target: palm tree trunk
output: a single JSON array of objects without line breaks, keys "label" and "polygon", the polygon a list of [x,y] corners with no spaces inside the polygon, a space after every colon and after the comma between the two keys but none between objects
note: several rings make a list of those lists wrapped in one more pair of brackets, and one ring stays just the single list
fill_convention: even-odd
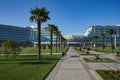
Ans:
[{"label": "palm tree trunk", "polygon": [[59,37],[59,52],[60,50],[60,35]]},{"label": "palm tree trunk", "polygon": [[111,34],[110,40],[111,44],[111,49],[113,53],[113,45],[112,40],[112,36]]},{"label": "palm tree trunk", "polygon": [[65,43],[66,44],[65,47],[67,47],[67,39]]},{"label": "palm tree trunk", "polygon": [[105,49],[104,38],[102,40],[102,49]]},{"label": "palm tree trunk", "polygon": [[91,44],[90,45],[90,40],[88,42],[89,44],[89,48]]},{"label": "palm tree trunk", "polygon": [[65,39],[63,43],[64,49],[65,47]]},{"label": "palm tree trunk", "polygon": [[104,41],[102,37],[102,49],[104,49]]},{"label": "palm tree trunk", "polygon": [[97,39],[95,39],[96,45],[95,43],[96,48],[95,46],[97,52]]},{"label": "palm tree trunk", "polygon": [[50,55],[52,55],[52,29],[50,29]]},{"label": "palm tree trunk", "polygon": [[39,21],[37,22],[38,32],[38,59],[40,62],[41,56],[41,22]]},{"label": "palm tree trunk", "polygon": [[58,36],[56,34],[56,53],[57,51],[57,40]]}]

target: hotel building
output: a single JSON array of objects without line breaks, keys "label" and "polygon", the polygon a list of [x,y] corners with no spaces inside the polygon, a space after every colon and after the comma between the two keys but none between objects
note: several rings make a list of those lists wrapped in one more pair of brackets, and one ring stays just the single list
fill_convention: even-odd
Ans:
[{"label": "hotel building", "polygon": [[5,40],[11,40],[23,43],[28,41],[29,39],[29,32],[30,34],[29,28],[24,28],[15,26],[7,25],[0,24],[0,40],[4,41]]},{"label": "hotel building", "polygon": [[[10,40],[15,41],[22,43],[27,43],[31,42],[35,44],[37,44],[38,38],[37,37],[38,33],[37,32],[37,28],[35,27],[20,27],[16,26],[6,25],[0,24],[0,41]],[[50,34],[49,30],[48,30],[44,28],[42,28],[41,31],[41,40],[42,44],[46,44],[44,43],[49,44],[50,40]],[[56,40],[56,36],[54,34],[53,39],[54,42]]]},{"label": "hotel building", "polygon": [[111,26],[91,26],[86,29],[86,31],[85,35],[89,37],[89,38],[93,36],[98,36],[99,38],[98,39],[98,43],[101,43],[102,41],[101,37],[100,36],[101,33],[104,33],[105,35],[104,43],[105,41],[105,43],[109,43],[110,41],[110,37],[108,33],[108,30],[112,29],[115,30],[116,34],[113,34],[112,36],[115,43],[116,41],[116,44],[119,44],[120,42],[120,25],[115,25]]},{"label": "hotel building", "polygon": [[[92,37],[94,36],[98,36],[100,38],[97,39],[97,43],[98,45],[102,43],[102,38],[101,40],[100,34],[103,33],[105,34],[105,38],[104,41],[107,47],[107,44],[109,47],[110,43],[110,37],[107,31],[110,29],[114,29],[116,32],[116,34],[112,35],[114,43],[116,43],[116,45],[120,45],[120,25],[114,25],[112,26],[91,26],[87,28],[85,34],[83,35],[69,35],[63,36],[67,39],[67,43],[68,45],[72,45],[77,46],[78,45],[79,46],[82,42],[84,39],[88,40]],[[93,43],[92,45],[94,45]]]}]

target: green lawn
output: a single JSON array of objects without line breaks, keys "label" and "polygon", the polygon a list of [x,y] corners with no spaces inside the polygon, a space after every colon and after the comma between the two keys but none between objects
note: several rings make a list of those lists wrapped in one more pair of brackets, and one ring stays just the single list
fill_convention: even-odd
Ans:
[{"label": "green lawn", "polygon": [[114,80],[107,74],[106,74],[104,70],[96,70],[96,71],[103,79],[104,80]]},{"label": "green lawn", "polygon": [[[22,50],[22,54],[37,54],[38,50],[37,46],[36,48],[34,47],[26,47],[28,48],[23,48]],[[50,53],[50,49],[41,49],[41,52],[44,53]],[[53,50],[53,53],[56,53],[56,48],[51,49]],[[61,50],[63,51],[63,52],[67,49],[65,48]],[[58,48],[58,53],[60,53],[59,49]]]},{"label": "green lawn", "polygon": [[33,55],[35,56],[31,55],[33,56],[29,55],[26,55],[28,56],[18,56],[15,60],[11,57],[7,58],[3,56],[0,56],[0,80],[43,80],[43,79],[48,73],[56,63],[60,57],[60,55],[51,55],[53,56],[47,55],[42,55],[41,57],[41,61],[39,62],[38,63],[37,56]]}]

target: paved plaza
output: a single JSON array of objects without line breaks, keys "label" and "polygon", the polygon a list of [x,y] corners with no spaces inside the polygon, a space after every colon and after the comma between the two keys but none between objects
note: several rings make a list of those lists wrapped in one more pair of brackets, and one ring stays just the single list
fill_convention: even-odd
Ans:
[{"label": "paved plaza", "polygon": [[96,70],[92,69],[92,67],[83,61],[81,57],[79,57],[78,53],[74,51],[72,47],[68,50],[68,51],[66,56],[62,57],[59,61],[56,66],[51,72],[45,80],[104,80],[94,71]]}]

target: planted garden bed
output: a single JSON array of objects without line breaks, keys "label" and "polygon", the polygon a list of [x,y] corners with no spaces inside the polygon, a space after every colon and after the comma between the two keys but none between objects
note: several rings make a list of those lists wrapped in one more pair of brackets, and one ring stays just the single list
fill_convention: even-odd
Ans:
[{"label": "planted garden bed", "polygon": [[120,80],[120,70],[96,70],[97,73],[105,80]]},{"label": "planted garden bed", "polygon": [[83,59],[87,62],[115,62],[117,61],[107,58],[101,58],[97,59],[93,57],[91,58],[87,57],[89,58],[85,58]]}]

